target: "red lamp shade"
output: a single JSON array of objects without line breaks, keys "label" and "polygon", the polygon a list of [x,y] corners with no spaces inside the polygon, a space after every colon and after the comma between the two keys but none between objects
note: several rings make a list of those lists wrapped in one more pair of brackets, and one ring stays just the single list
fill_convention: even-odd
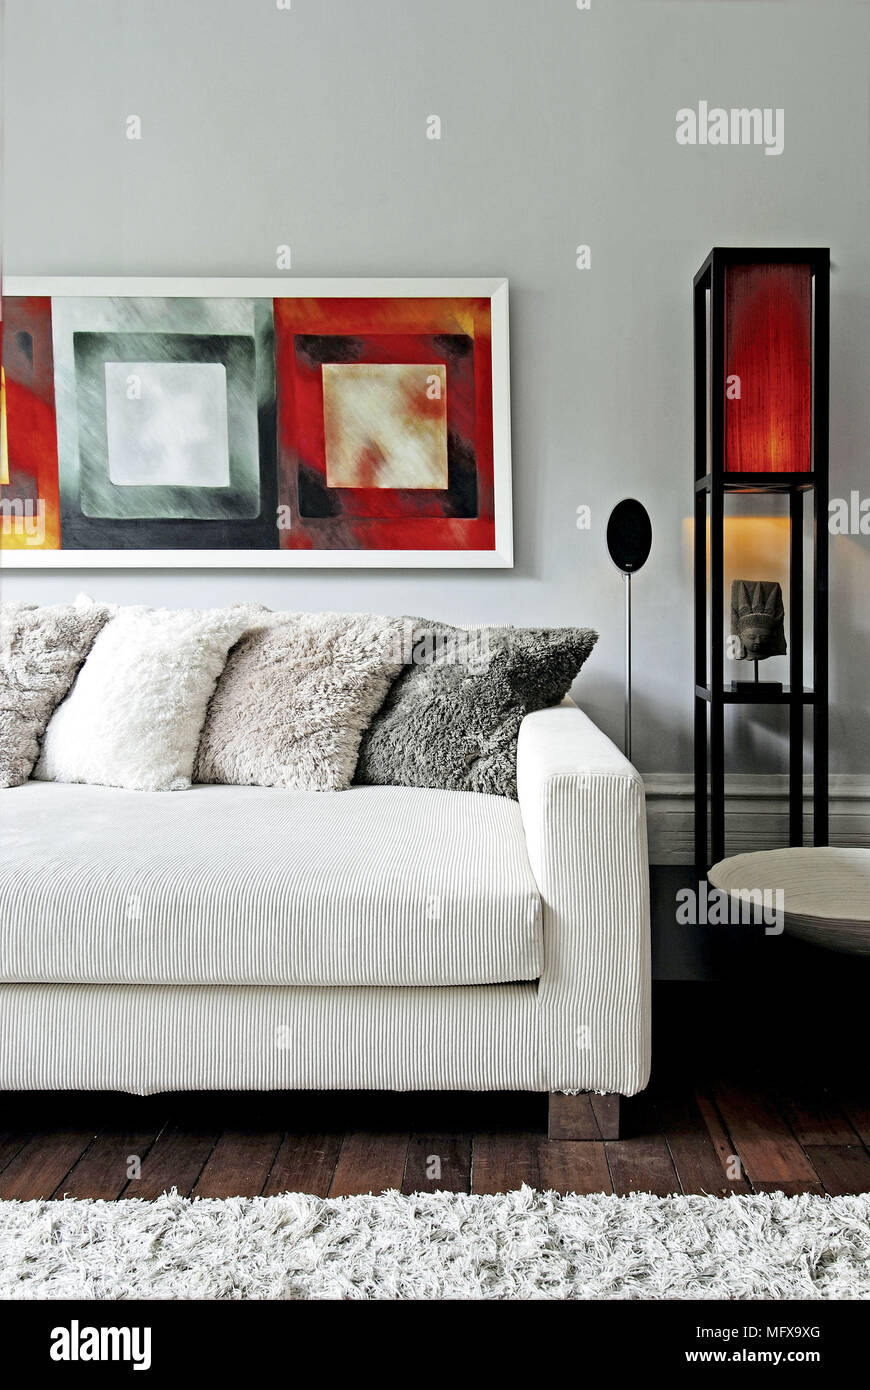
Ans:
[{"label": "red lamp shade", "polygon": [[812,274],[810,264],[766,264],[728,265],[725,274],[725,358],[726,362],[725,467],[727,472],[752,473],[810,472],[812,468]]}]

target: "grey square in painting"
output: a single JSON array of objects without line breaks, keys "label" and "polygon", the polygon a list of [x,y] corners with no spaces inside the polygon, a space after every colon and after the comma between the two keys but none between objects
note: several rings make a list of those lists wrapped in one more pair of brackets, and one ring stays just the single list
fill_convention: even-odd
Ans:
[{"label": "grey square in painting", "polygon": [[[258,516],[260,504],[255,345],[252,338],[243,335],[159,333],[100,333],[75,331],[73,341],[78,423],[78,468],[81,511],[88,517],[143,520],[192,519],[223,521]],[[143,440],[153,462],[179,431],[184,436],[204,435],[199,441],[205,454],[219,429],[225,429],[228,477],[222,472],[218,483],[197,479],[195,462],[164,458],[161,466],[168,475],[161,481],[152,481],[147,474],[148,457],[138,457]],[[206,421],[202,381],[195,389],[196,373],[204,367],[217,368],[225,383],[218,420]],[[155,400],[145,408],[151,419],[141,427],[134,419],[132,432],[125,431],[128,404],[142,405],[143,401],[119,403],[118,390],[124,399],[129,378],[136,378],[139,369],[143,398],[150,388]],[[113,475],[110,453],[113,444],[123,481]],[[189,369],[172,389],[167,384],[181,367]],[[216,379],[208,389],[214,405]],[[110,389],[107,365],[112,368]]]},{"label": "grey square in painting", "polygon": [[[137,550],[278,548],[275,419],[274,331],[270,299],[141,296],[55,297],[51,303],[63,549]],[[128,400],[129,379],[138,375],[139,401]],[[133,405],[146,407],[136,417]]]},{"label": "grey square in painting", "polygon": [[225,367],[219,363],[106,362],[105,374],[109,480],[116,486],[154,486],[227,487],[230,481],[227,411],[227,380]]}]

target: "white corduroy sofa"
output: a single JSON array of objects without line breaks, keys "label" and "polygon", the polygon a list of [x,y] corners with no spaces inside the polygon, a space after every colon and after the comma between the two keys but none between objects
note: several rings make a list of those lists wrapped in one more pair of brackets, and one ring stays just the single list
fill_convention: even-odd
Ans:
[{"label": "white corduroy sofa", "polygon": [[587,1091],[629,1096],[646,1086],[649,1068],[649,905],[644,792],[640,776],[580,709],[567,702],[525,718],[517,745],[519,801],[471,793],[365,786],[338,793],[300,793],[253,787],[201,786],[168,795],[34,781],[0,794],[4,831],[0,896],[0,1089],[111,1089],[139,1093],[203,1089],[383,1089],[533,1090],[551,1093],[551,1134],[584,1137],[568,1097]]}]

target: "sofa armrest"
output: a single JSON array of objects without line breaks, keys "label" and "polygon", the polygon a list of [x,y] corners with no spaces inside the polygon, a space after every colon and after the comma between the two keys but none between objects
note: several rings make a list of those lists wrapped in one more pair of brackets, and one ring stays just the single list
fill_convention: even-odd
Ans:
[{"label": "sofa armrest", "polygon": [[649,878],[644,787],[640,775],[607,737],[572,701],[527,716],[522,722],[518,744],[518,795],[530,862],[543,901],[544,965],[538,991],[541,1084],[546,1090],[594,1090],[632,1095],[646,1085],[649,1073],[650,977]]}]

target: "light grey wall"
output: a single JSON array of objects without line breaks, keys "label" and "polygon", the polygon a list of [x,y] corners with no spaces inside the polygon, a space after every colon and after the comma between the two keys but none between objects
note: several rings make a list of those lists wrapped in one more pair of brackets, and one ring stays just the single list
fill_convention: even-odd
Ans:
[{"label": "light grey wall", "polygon": [[[257,599],[275,607],[339,607],[437,615],[451,620],[595,624],[603,638],[575,692],[596,720],[617,738],[621,733],[622,581],[604,553],[604,522],[614,502],[633,493],[648,505],[656,531],[652,559],[635,583],[635,756],[642,769],[677,771],[691,767],[691,592],[687,522],[692,507],[690,278],[712,244],[831,245],[833,257],[832,493],[869,492],[867,453],[870,436],[870,128],[867,67],[870,9],[856,0],[796,3],[725,0],[594,0],[585,12],[572,0],[294,0],[287,11],[266,0],[6,0],[4,272],[11,274],[274,275],[276,246],[292,244],[293,275],[508,275],[511,283],[516,568],[511,572],[50,571],[4,576],[4,595],[52,602],[84,589],[98,597],[179,606]],[[869,772],[870,538],[846,538],[832,544],[832,769]],[[785,108],[785,149],[777,158],[756,147],[678,147],[675,112],[699,102]],[[742,738],[751,767],[773,766],[785,743],[755,725]],[[593,530],[577,531],[576,507],[593,507]],[[592,269],[575,269],[577,244],[592,246]],[[143,119],[142,141],[124,138],[129,114]],[[425,139],[429,114],[443,119],[442,141]]]}]

